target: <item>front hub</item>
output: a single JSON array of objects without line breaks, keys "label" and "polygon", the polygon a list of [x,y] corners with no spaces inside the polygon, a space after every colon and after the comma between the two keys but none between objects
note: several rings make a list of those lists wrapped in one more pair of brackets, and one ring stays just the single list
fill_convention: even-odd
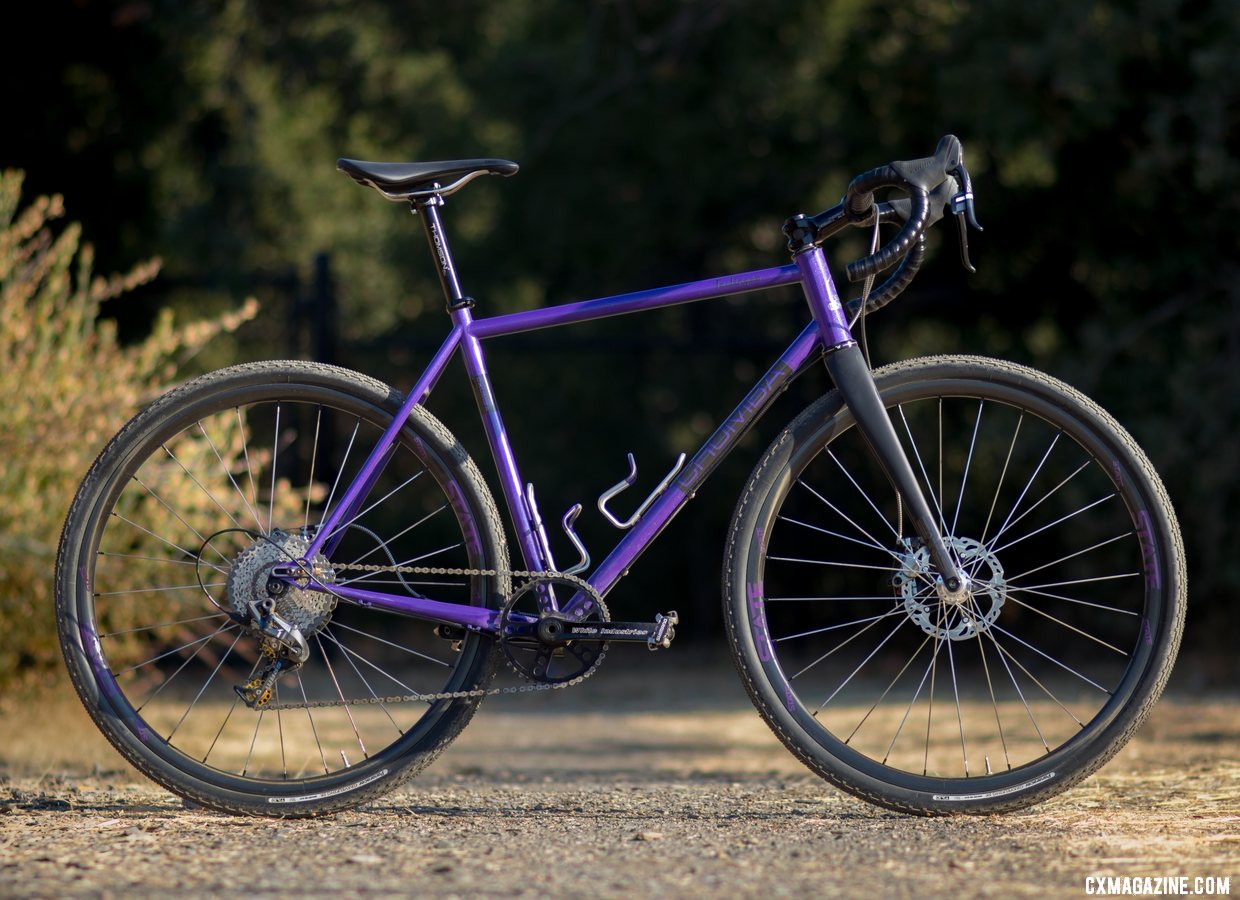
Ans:
[{"label": "front hub", "polygon": [[1002,566],[991,551],[974,539],[953,537],[944,540],[964,577],[956,590],[949,590],[930,563],[928,550],[923,546],[909,549],[899,556],[902,568],[893,580],[909,618],[927,634],[941,640],[965,640],[988,630],[998,617],[1006,597],[1007,587]]}]

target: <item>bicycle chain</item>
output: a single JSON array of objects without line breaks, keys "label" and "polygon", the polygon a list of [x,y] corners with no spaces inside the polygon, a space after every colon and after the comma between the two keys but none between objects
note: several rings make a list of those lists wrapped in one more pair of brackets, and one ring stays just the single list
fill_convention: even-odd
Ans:
[{"label": "bicycle chain", "polygon": [[[436,702],[442,700],[471,699],[497,695],[528,693],[569,688],[582,683],[598,669],[605,655],[605,649],[595,658],[593,666],[575,678],[565,682],[555,684],[532,682],[520,685],[496,688],[369,697],[349,700],[327,700],[265,704],[264,710],[285,710],[327,708],[345,705],[382,705],[409,702]],[[561,579],[575,585],[594,599],[608,618],[609,612],[598,591],[582,578],[560,572],[411,566],[389,566],[362,564],[340,564],[331,566],[334,572],[396,573],[396,574],[500,577],[538,579]]]}]

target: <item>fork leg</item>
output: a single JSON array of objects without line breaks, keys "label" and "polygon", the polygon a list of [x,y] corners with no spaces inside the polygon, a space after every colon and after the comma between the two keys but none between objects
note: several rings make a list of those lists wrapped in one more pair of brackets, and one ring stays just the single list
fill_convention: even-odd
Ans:
[{"label": "fork leg", "polygon": [[926,545],[937,570],[942,574],[944,586],[951,593],[961,588],[961,574],[946,546],[934,515],[928,504],[889,416],[880,399],[872,375],[858,346],[854,342],[825,355],[825,363],[831,377],[857,421],[857,426],[887,477],[907,508],[912,525]]},{"label": "fork leg", "polygon": [[941,574],[944,588],[953,595],[963,587],[962,574],[954,562],[898,437],[878,394],[870,370],[852,335],[823,253],[819,247],[809,247],[793,256],[800,271],[806,298],[818,326],[825,350],[824,361],[831,377],[857,421],[857,425],[888,479],[908,509],[914,529],[926,544],[934,565]]}]

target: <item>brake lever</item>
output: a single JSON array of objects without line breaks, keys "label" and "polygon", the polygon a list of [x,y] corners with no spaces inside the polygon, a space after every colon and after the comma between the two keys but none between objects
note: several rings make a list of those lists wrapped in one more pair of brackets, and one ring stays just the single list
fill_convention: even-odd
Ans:
[{"label": "brake lever", "polygon": [[969,273],[976,273],[976,269],[971,263],[968,252],[968,230],[970,226],[979,231],[984,230],[976,218],[971,179],[963,162],[949,173],[955,177],[962,188],[951,200],[951,211],[956,216],[962,265]]}]

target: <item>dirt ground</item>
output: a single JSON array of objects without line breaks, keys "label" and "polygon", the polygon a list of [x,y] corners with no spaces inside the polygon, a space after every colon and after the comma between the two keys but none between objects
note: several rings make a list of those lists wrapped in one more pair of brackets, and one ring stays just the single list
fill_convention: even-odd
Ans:
[{"label": "dirt ground", "polygon": [[375,804],[324,820],[285,822],[230,817],[192,808],[141,778],[114,753],[63,689],[29,704],[9,698],[0,709],[0,897],[269,895],[448,896],[767,896],[1086,895],[1088,877],[1187,876],[1190,893],[1197,877],[1230,878],[1230,893],[1240,895],[1240,705],[1237,694],[1209,694],[1176,682],[1138,737],[1100,773],[1073,791],[1030,811],[998,817],[923,819],[888,813],[842,794],[809,773],[785,751],[750,707],[734,672],[717,661],[634,652],[616,655],[593,680],[568,692],[489,699],[462,737],[421,777]]}]

